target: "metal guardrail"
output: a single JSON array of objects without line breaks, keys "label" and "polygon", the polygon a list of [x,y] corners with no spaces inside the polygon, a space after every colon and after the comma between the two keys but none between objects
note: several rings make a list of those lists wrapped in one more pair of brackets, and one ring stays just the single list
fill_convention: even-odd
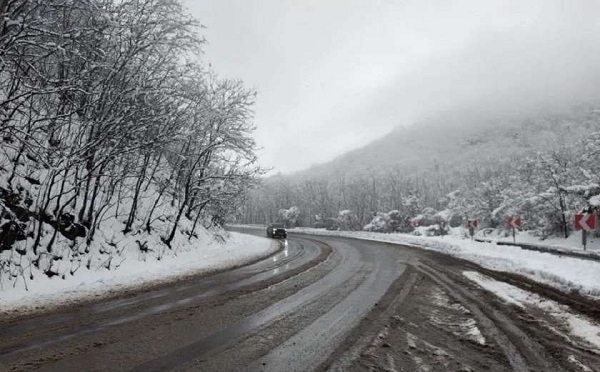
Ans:
[{"label": "metal guardrail", "polygon": [[526,243],[516,243],[505,241],[495,241],[487,239],[475,238],[474,241],[481,242],[496,243],[497,245],[516,246],[526,250],[536,251],[541,252],[564,256],[568,256],[573,257],[591,260],[600,262],[600,254],[592,252],[578,252],[574,251],[562,250],[558,248],[554,248],[546,246]]}]

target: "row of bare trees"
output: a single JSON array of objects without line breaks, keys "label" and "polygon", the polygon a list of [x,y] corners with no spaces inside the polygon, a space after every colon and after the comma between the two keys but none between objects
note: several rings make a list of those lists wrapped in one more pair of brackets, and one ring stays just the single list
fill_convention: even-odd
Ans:
[{"label": "row of bare trees", "polygon": [[[416,215],[426,206],[436,204],[439,195],[448,189],[452,189],[455,185],[445,178],[427,175],[406,177],[399,169],[392,169],[385,173],[364,175],[340,173],[326,177],[306,177],[296,179],[282,175],[274,176],[263,180],[261,186],[252,192],[242,211],[242,220],[248,223],[266,223],[280,219],[279,210],[297,206],[300,212],[296,223],[301,226],[320,226],[328,220],[340,218],[340,211],[352,211],[353,227],[359,228],[369,223],[379,211],[401,210],[407,217]],[[347,212],[341,215],[347,216]]]},{"label": "row of bare trees", "polygon": [[507,216],[518,215],[522,217],[526,228],[544,237],[553,234],[566,237],[571,233],[573,214],[583,209],[600,209],[600,183],[599,172],[600,132],[595,131],[584,138],[564,143],[544,151],[531,151],[524,156],[506,158],[501,153],[497,158],[467,165],[463,168],[422,170],[420,174],[391,169],[375,174],[339,174],[326,176],[304,177],[277,175],[264,180],[261,187],[254,192],[244,208],[242,219],[248,223],[264,223],[279,219],[278,210],[296,206],[299,210],[298,224],[302,226],[349,226],[353,229],[372,228],[392,214],[395,221],[401,221],[397,230],[409,229],[411,219],[426,224],[444,220],[454,226],[460,225],[466,218],[477,218],[484,227],[503,227]]},{"label": "row of bare trees", "polygon": [[[204,39],[199,35],[200,24],[187,14],[178,0],[0,0],[0,213],[0,251],[16,250],[23,255],[32,255],[34,264],[43,255],[51,255],[57,239],[70,239],[74,250],[82,238],[89,248],[103,222],[116,217],[125,232],[152,231],[158,219],[171,227],[162,234],[163,243],[170,246],[183,219],[194,222],[186,231],[192,237],[198,224],[218,223],[238,207],[248,186],[259,172],[254,151],[252,110],[255,94],[239,82],[219,79],[199,62]],[[165,216],[165,204],[175,213]]]}]

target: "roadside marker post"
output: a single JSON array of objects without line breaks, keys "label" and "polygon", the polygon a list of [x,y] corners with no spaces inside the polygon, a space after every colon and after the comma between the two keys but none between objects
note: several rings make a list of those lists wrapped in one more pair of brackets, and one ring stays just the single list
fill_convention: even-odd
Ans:
[{"label": "roadside marker post", "polygon": [[595,214],[591,213],[577,213],[574,217],[574,230],[582,230],[582,243],[584,250],[586,250],[587,242],[587,235],[588,231],[594,231],[596,228],[596,218]]},{"label": "roadside marker post", "polygon": [[474,219],[473,220],[469,219],[468,221],[467,219],[467,227],[469,231],[469,234],[471,238],[472,241],[474,238],[475,229],[479,228],[478,227],[478,221]]},{"label": "roadside marker post", "polygon": [[516,243],[516,229],[520,229],[522,225],[522,222],[521,217],[517,216],[509,216],[507,221],[510,228],[512,229],[513,243]]},{"label": "roadside marker post", "polygon": [[440,231],[440,235],[441,233],[442,239],[447,233],[447,222],[445,220],[441,220],[439,223]]}]

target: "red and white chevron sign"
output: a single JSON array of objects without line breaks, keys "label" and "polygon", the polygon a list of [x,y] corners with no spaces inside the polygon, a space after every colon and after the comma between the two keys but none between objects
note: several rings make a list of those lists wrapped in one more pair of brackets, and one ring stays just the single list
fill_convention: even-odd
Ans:
[{"label": "red and white chevron sign", "polygon": [[478,221],[473,219],[474,220],[468,220],[467,223],[467,228],[471,228],[476,229],[478,228]]},{"label": "red and white chevron sign", "polygon": [[574,226],[575,230],[579,230],[594,231],[596,228],[596,219],[594,214],[588,213],[577,213],[574,218]]},{"label": "red and white chevron sign", "polygon": [[520,217],[518,216],[510,216],[508,219],[508,225],[513,228],[518,229],[520,229],[522,225],[522,221]]}]

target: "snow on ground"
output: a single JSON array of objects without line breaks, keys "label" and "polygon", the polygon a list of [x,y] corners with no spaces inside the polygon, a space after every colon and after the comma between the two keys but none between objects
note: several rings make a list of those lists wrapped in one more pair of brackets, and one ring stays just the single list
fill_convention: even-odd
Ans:
[{"label": "snow on ground", "polygon": [[101,296],[122,290],[148,284],[155,284],[176,279],[187,275],[208,273],[219,270],[235,267],[268,255],[277,251],[278,245],[265,238],[230,232],[215,235],[215,231],[199,229],[197,237],[190,246],[187,238],[183,237],[176,240],[171,251],[159,242],[148,242],[154,249],[146,253],[141,253],[133,236],[119,241],[121,254],[115,257],[115,263],[110,271],[101,265],[93,265],[90,270],[82,267],[73,275],[49,278],[41,276],[36,280],[27,280],[27,287],[13,283],[0,283],[0,313],[17,310],[22,311],[38,307],[47,308],[92,296]]},{"label": "snow on ground", "polygon": [[486,268],[498,271],[513,272],[552,286],[566,292],[575,291],[596,298],[600,298],[600,262],[570,257],[559,256],[554,254],[524,250],[516,246],[498,245],[494,243],[483,243],[464,238],[462,232],[458,229],[453,230],[453,234],[443,237],[430,237],[396,233],[390,234],[359,231],[328,231],[323,229],[303,228],[295,228],[288,231],[320,235],[341,236],[376,241],[410,245],[447,254],[476,263]]},{"label": "snow on ground", "polygon": [[[538,308],[555,320],[556,324],[565,325],[568,329],[568,333],[592,345],[600,352],[600,325],[583,316],[573,313],[569,307],[527,291],[521,289],[506,283],[500,282],[479,273],[471,271],[467,271],[462,273],[469,279],[488,291],[498,296],[506,302],[522,308],[530,307]],[[555,332],[562,334],[560,330],[552,327]]]},{"label": "snow on ground", "polygon": [[[583,252],[583,246],[581,242],[581,232],[572,232],[568,238],[556,237],[558,236],[548,237],[543,240],[528,231],[516,231],[515,241],[518,243],[537,245],[567,251]],[[507,236],[504,230],[492,229],[483,229],[475,236],[478,238],[495,241],[513,242],[512,236]],[[600,238],[595,237],[593,234],[588,234],[586,248],[588,252],[596,253],[600,253]]]},{"label": "snow on ground", "polygon": [[[452,301],[449,296],[438,287],[435,287],[433,293],[433,303],[437,306],[443,309],[449,309],[461,313],[467,317],[459,322],[453,324],[458,326],[459,330],[452,332],[457,336],[468,339],[481,345],[486,345],[486,340],[478,327],[475,319],[470,316],[471,312],[458,302]],[[430,319],[431,322],[441,327],[447,326],[453,323],[447,319],[447,312],[443,311],[433,310]]]}]

